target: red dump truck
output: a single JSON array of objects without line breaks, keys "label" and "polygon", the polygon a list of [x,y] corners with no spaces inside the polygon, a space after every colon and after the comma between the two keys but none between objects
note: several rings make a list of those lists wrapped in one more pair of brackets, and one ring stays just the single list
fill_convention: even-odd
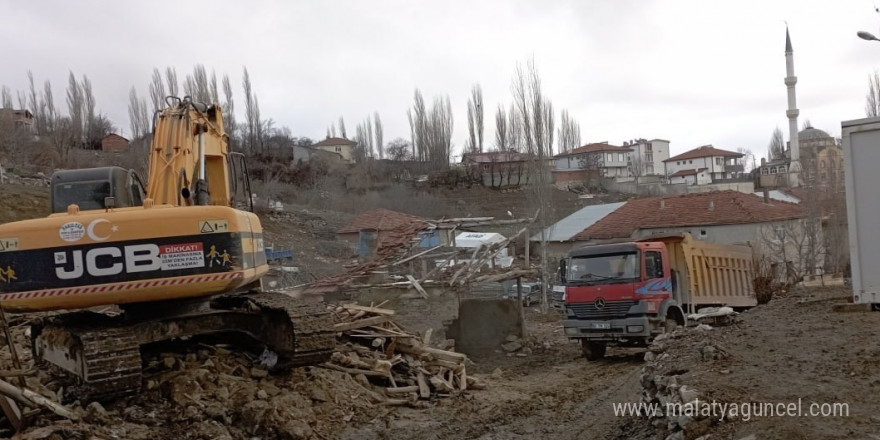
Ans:
[{"label": "red dump truck", "polygon": [[725,305],[735,307],[750,307],[757,304],[753,289],[752,248],[748,246],[716,244],[693,239],[689,233],[648,239],[634,242],[584,246],[572,250],[560,266],[560,276],[565,287],[563,326],[567,337],[580,340],[587,360],[597,360],[603,357],[608,345],[631,346],[645,346],[660,334],[686,324],[686,312],[693,313],[697,305]]}]

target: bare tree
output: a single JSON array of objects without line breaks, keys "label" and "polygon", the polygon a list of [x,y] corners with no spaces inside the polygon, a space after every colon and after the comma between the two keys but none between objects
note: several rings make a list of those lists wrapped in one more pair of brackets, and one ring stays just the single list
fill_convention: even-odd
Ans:
[{"label": "bare tree", "polygon": [[342,137],[342,138],[347,139],[347,135],[343,117],[341,115],[338,122],[339,126],[339,132]]},{"label": "bare tree", "polygon": [[262,130],[262,124],[260,120],[260,115],[258,101],[253,91],[247,67],[243,67],[243,77],[242,82],[245,96],[246,118],[246,122],[245,145],[247,150],[251,153],[256,153],[260,143],[260,133]]},{"label": "bare tree", "polygon": [[387,151],[389,159],[396,161],[404,161],[412,159],[411,152],[410,153],[411,147],[407,141],[402,138],[396,138],[389,142],[388,145]]},{"label": "bare tree", "polygon": [[645,165],[643,161],[642,156],[637,152],[627,154],[629,155],[629,162],[628,167],[631,175],[636,178],[637,183],[639,178],[645,174]]},{"label": "bare tree", "polygon": [[375,144],[377,149],[379,159],[384,159],[385,155],[385,150],[383,142],[383,126],[378,112],[375,112],[373,121],[374,125]]},{"label": "bare tree", "polygon": [[743,169],[746,174],[750,173],[756,166],[755,162],[756,162],[754,153],[750,149],[743,147],[738,147],[736,150],[738,153],[743,154],[743,163],[744,169]]},{"label": "bare tree", "polygon": [[217,77],[213,69],[212,70],[208,88],[209,94],[209,103],[213,104],[215,103],[219,103],[219,97]]},{"label": "bare tree", "polygon": [[473,103],[469,100],[467,104],[467,113],[468,133],[469,137],[465,145],[465,151],[467,152],[474,153],[479,152],[476,136],[475,119],[475,111]]},{"label": "bare tree", "polygon": [[130,127],[132,134],[132,139],[140,139],[150,132],[150,123],[148,119],[148,113],[146,100],[139,98],[135,87],[131,87],[129,94],[129,101],[128,110],[130,122]]},{"label": "bare tree", "polygon": [[475,84],[472,88],[467,107],[469,140],[465,150],[473,152],[483,152],[484,124],[484,110],[483,105],[482,90],[480,84]]},{"label": "bare tree", "polygon": [[66,91],[68,110],[68,116],[70,120],[68,129],[75,144],[80,145],[83,139],[83,132],[84,118],[83,116],[84,100],[82,88],[71,70],[69,73],[67,93]]},{"label": "bare tree", "polygon": [[768,161],[770,161],[782,158],[784,154],[785,145],[781,129],[777,126],[773,132],[770,142],[768,146]]},{"label": "bare tree", "polygon": [[869,86],[866,98],[865,112],[867,117],[875,117],[880,116],[880,71],[876,70],[869,77]]},{"label": "bare tree", "polygon": [[171,96],[179,96],[178,77],[175,68],[171,67],[167,67],[165,72],[167,87],[168,94]]},{"label": "bare tree", "polygon": [[164,101],[167,96],[161,73],[158,68],[154,68],[149,89],[150,100],[152,105],[152,112],[155,113],[159,112],[164,106]]},{"label": "bare tree", "polygon": [[13,108],[13,101],[10,89],[5,85],[0,88],[0,105],[2,105],[2,108],[11,109]]},{"label": "bare tree", "polygon": [[229,138],[230,148],[239,144],[238,143],[236,135],[236,124],[234,98],[232,87],[228,75],[223,75],[222,84],[224,96],[224,101],[222,105],[224,121],[224,129]]},{"label": "bare tree", "polygon": [[812,124],[810,120],[805,118],[802,124],[801,130],[805,130],[809,128],[812,128]]},{"label": "bare tree", "polygon": [[83,128],[85,141],[89,148],[100,148],[100,141],[102,137],[107,134],[103,131],[107,127],[99,126],[98,116],[101,116],[96,113],[96,103],[93,92],[91,82],[87,76],[83,75],[81,82],[81,89],[83,97]]},{"label": "bare tree", "polygon": [[[550,192],[546,159],[552,156],[553,127],[552,104],[544,97],[541,80],[533,59],[526,64],[528,71],[524,71],[521,65],[517,64],[512,87],[517,118],[522,124],[522,140],[526,150],[531,158],[533,174],[536,180],[531,192],[531,200],[538,208],[538,220],[541,238],[541,271],[545,280],[549,280],[546,234],[549,210]],[[547,301],[546,282],[542,286],[542,311],[547,309]]]},{"label": "bare tree", "polygon": [[524,152],[523,146],[522,123],[518,116],[516,107],[514,104],[510,109],[507,122],[508,128],[508,135],[507,135],[509,146],[509,151]]},{"label": "bare tree", "polygon": [[423,162],[427,160],[427,153],[426,148],[428,134],[427,133],[428,117],[427,112],[421,92],[417,87],[414,92],[414,101],[413,108],[407,111],[407,114],[411,132],[411,141],[413,148],[413,155],[416,160]]},{"label": "bare tree", "polygon": [[560,152],[568,152],[576,148],[580,147],[581,140],[579,124],[573,119],[572,119],[567,110],[563,109],[561,113],[558,139],[558,143]]},{"label": "bare tree", "polygon": [[510,147],[510,144],[508,136],[508,126],[506,113],[503,106],[499,105],[495,117],[495,146],[498,151],[508,151]]}]

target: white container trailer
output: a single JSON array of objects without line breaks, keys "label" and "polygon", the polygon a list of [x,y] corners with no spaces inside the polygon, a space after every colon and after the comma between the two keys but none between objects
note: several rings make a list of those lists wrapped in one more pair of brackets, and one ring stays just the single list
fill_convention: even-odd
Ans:
[{"label": "white container trailer", "polygon": [[844,154],[846,196],[854,302],[880,305],[880,246],[880,171],[880,118],[875,117],[842,122],[842,139]]}]

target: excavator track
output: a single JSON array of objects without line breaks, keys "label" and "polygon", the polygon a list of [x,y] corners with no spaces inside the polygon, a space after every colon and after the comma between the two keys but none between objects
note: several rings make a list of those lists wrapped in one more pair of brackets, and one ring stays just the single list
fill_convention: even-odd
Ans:
[{"label": "excavator track", "polygon": [[142,386],[142,361],[140,347],[145,344],[192,336],[221,332],[244,332],[279,354],[279,361],[274,369],[280,369],[316,365],[329,360],[335,346],[332,316],[322,302],[306,302],[278,292],[223,295],[217,297],[197,313],[191,311],[175,316],[136,320],[91,313],[77,313],[59,316],[33,329],[35,355],[64,369],[79,378],[79,384],[69,388],[65,394],[72,400],[107,400],[137,394]]},{"label": "excavator track", "polygon": [[88,331],[76,335],[83,345],[83,356],[85,361],[86,373],[82,384],[69,390],[68,394],[89,400],[107,400],[137,394],[140,390],[142,383],[142,361],[140,351],[140,344],[136,336],[127,327]]},{"label": "excavator track", "polygon": [[248,294],[247,298],[263,310],[271,310],[286,314],[294,329],[293,336],[294,351],[281,353],[285,361],[285,366],[298,367],[315,365],[328,361],[335,347],[336,342],[332,316],[323,302],[317,302],[305,303],[285,294],[276,292]]}]

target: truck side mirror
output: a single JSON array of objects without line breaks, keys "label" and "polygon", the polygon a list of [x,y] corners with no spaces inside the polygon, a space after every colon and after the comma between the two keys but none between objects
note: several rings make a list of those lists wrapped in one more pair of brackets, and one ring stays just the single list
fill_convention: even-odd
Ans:
[{"label": "truck side mirror", "polygon": [[560,282],[565,283],[566,281],[567,262],[565,259],[561,259],[559,263],[559,267],[558,272]]}]

